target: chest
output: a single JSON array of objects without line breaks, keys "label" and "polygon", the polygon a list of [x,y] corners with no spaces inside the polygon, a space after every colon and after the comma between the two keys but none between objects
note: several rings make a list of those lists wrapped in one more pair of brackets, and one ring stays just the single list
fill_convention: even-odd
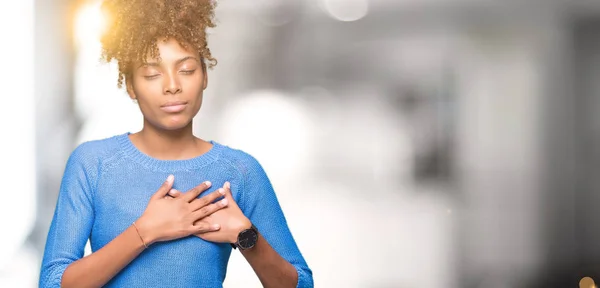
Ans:
[{"label": "chest", "polygon": [[[232,191],[236,199],[238,194],[233,187],[233,182],[238,182],[230,176],[213,173],[209,171],[190,171],[167,173],[158,173],[139,170],[134,173],[115,174],[105,173],[99,180],[94,196],[94,223],[90,238],[93,250],[101,248],[120,234],[144,213],[150,199],[163,183],[169,174],[173,174],[175,178],[173,188],[185,192],[206,181],[210,181],[213,185],[198,197],[202,197],[222,187],[226,180],[232,183]],[[195,239],[172,242],[182,246],[207,246],[204,248],[217,248],[194,236]]]}]

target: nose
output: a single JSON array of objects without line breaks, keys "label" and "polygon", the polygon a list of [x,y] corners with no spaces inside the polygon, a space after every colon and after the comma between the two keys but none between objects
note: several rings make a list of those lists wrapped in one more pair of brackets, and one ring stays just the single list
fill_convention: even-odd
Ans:
[{"label": "nose", "polygon": [[164,89],[163,93],[166,94],[176,94],[181,92],[181,86],[178,80],[175,75],[170,75],[169,77],[165,77],[166,81],[165,86],[164,84]]}]

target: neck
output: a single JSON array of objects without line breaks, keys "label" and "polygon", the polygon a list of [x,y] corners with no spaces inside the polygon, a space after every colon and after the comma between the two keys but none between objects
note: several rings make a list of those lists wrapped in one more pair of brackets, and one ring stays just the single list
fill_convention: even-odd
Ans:
[{"label": "neck", "polygon": [[142,152],[154,158],[162,160],[180,160],[193,158],[209,150],[211,144],[194,136],[191,122],[183,128],[176,130],[166,130],[158,128],[144,121],[144,127],[140,132],[130,135],[131,142]]}]

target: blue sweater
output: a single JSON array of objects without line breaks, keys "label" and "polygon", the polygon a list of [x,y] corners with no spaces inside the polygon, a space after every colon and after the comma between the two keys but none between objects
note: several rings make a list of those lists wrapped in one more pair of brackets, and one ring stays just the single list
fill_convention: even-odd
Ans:
[{"label": "blue sweater", "polygon": [[[60,287],[61,279],[66,267],[83,256],[86,243],[89,238],[92,252],[100,249],[121,233],[143,214],[151,196],[171,173],[175,176],[174,188],[180,191],[186,191],[206,180],[213,182],[213,186],[200,197],[223,186],[225,181],[230,181],[233,196],[245,215],[249,218],[263,236],[278,253],[295,267],[298,273],[298,287],[313,287],[312,273],[299,250],[291,233],[270,181],[259,162],[249,154],[211,141],[213,147],[203,155],[188,160],[160,160],[152,158],[138,150],[133,144],[126,133],[101,140],[89,141],[78,146],[69,157],[62,181],[56,207],[48,235],[40,274],[39,287]],[[103,287],[179,287],[221,287],[226,275],[226,269],[232,249],[230,245],[209,242],[193,236],[170,241],[155,243],[143,252]]]}]

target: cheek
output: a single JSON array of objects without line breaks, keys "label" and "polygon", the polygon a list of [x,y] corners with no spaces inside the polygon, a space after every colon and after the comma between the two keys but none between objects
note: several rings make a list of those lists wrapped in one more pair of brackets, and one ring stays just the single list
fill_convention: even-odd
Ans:
[{"label": "cheek", "polygon": [[195,102],[194,106],[198,106],[197,108],[201,105],[204,88],[203,90],[203,83],[204,82],[195,80],[193,81],[186,81],[186,83],[182,83],[182,87],[187,99],[191,99]]},{"label": "cheek", "polygon": [[156,109],[157,105],[160,105],[160,98],[162,97],[162,93],[154,88],[153,89],[153,85],[144,85],[144,87],[140,87],[137,89],[135,91],[138,101],[137,102],[142,113],[144,115],[147,117],[155,117],[151,115],[153,115],[157,113]]},{"label": "cheek", "polygon": [[190,108],[189,115],[190,116],[195,117],[193,116],[197,115],[200,110],[202,106],[202,102],[203,98],[201,92],[199,97],[194,97],[193,104]]},{"label": "cheek", "polygon": [[143,102],[148,102],[150,103],[156,99],[158,99],[162,94],[162,86],[160,82],[156,80],[154,81],[149,81],[142,80],[138,81],[138,85],[134,86],[134,91],[138,99]]},{"label": "cheek", "polygon": [[198,94],[202,92],[203,90],[204,83],[203,78],[201,73],[199,73],[191,77],[182,79],[181,82],[185,92],[186,90],[189,92],[194,94]]}]

